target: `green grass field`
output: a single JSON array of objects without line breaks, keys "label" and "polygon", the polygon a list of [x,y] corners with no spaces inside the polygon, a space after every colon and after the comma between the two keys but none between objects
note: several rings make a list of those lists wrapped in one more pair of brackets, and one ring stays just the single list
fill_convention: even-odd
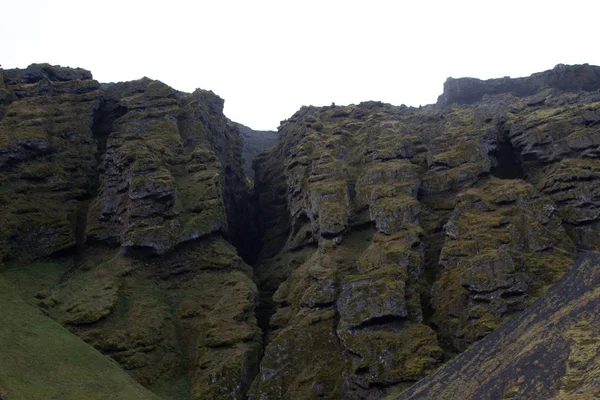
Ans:
[{"label": "green grass field", "polygon": [[5,277],[0,275],[0,398],[4,400],[76,400],[141,399],[158,400],[159,398],[134,381],[113,361],[100,353],[51,319],[43,315],[41,311],[25,302]]}]

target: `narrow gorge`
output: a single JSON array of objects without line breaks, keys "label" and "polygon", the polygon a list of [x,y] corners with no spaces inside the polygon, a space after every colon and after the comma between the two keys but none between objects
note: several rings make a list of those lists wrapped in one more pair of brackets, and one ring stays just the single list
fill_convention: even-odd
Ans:
[{"label": "narrow gorge", "polygon": [[210,91],[180,92],[152,79],[106,84],[95,81],[89,71],[35,63],[24,69],[0,70],[0,305],[9,321],[0,333],[0,399],[265,399],[583,399],[600,392],[600,294],[597,288],[600,245],[600,67],[586,65],[562,66],[524,78],[481,80],[472,78],[448,79],[436,104],[417,108],[370,101],[348,106],[304,107],[279,125],[278,132],[256,131],[225,118],[222,99]]}]

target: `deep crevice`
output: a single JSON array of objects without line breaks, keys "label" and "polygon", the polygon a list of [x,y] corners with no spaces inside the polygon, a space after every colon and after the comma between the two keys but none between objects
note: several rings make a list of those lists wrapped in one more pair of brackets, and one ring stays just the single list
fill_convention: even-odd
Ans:
[{"label": "deep crevice", "polygon": [[523,157],[513,146],[505,132],[501,131],[498,136],[498,141],[496,149],[490,153],[490,157],[492,164],[490,173],[500,179],[524,179],[525,177],[523,166],[524,161]]},{"label": "deep crevice", "polygon": [[100,174],[102,167],[102,160],[106,152],[108,137],[112,129],[114,121],[126,113],[127,109],[119,105],[115,102],[102,99],[94,113],[90,128],[92,132],[92,135],[96,142],[96,149],[94,156],[96,160],[92,178],[85,194],[80,197],[77,209],[72,217],[73,231],[76,243],[72,248],[66,249],[60,254],[65,255],[67,254],[73,257],[75,268],[79,265],[82,259],[85,248],[86,240],[86,231],[89,208],[91,203],[97,196],[100,185]]},{"label": "deep crevice", "polygon": [[[99,184],[99,172],[103,158],[106,152],[107,148],[108,137],[113,130],[113,126],[115,121],[127,113],[127,108],[119,105],[117,101],[102,99],[93,117],[93,123],[91,127],[93,136],[97,143],[97,149],[94,155],[96,160],[97,170],[95,185],[95,190],[97,191]],[[90,195],[95,196],[95,192]]]},{"label": "deep crevice", "polygon": [[407,321],[406,317],[402,317],[397,315],[384,315],[382,316],[374,317],[362,322],[359,326],[355,328],[356,330],[365,329],[376,326],[386,326],[386,328],[400,328],[404,327]]}]

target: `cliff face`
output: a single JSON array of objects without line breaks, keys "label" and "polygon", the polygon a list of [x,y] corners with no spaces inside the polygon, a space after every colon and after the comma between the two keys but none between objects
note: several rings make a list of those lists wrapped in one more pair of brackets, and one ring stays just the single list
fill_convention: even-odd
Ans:
[{"label": "cliff face", "polygon": [[599,138],[600,67],[558,67],[553,70],[516,80],[505,79],[482,82],[470,79],[448,81],[436,107],[416,109],[371,102],[345,107],[305,107],[281,125],[277,146],[257,159],[257,186],[266,234],[261,263],[255,269],[264,296],[265,313],[271,315],[267,345],[259,374],[252,387],[250,398],[326,397],[375,398],[403,388],[438,367],[449,353],[464,350],[528,306],[572,267],[576,248],[598,251],[598,193],[595,173]]},{"label": "cliff face", "polygon": [[[418,109],[371,102],[348,106],[304,107],[280,126],[278,132],[257,132],[228,120],[223,114],[223,100],[211,92],[182,93],[151,79],[99,85],[88,71],[44,65],[0,72],[0,258],[4,264],[0,278],[12,291],[122,366],[136,380],[164,399],[275,399],[312,398],[377,399],[402,390],[441,367],[433,376],[407,394],[430,393],[440,399],[435,383],[448,377],[472,386],[462,371],[474,363],[488,366],[495,348],[490,338],[549,302],[557,307],[538,311],[550,317],[562,311],[558,289],[550,289],[572,266],[578,250],[600,251],[600,67],[563,66],[525,78],[482,81],[469,78],[447,81],[437,105]],[[548,376],[567,382],[547,390],[564,395],[586,376],[561,349],[565,367]],[[533,345],[542,330],[539,325],[519,331],[518,349]],[[591,290],[585,274],[571,273],[568,285],[582,288],[582,297]],[[254,158],[254,189],[248,188],[244,159]],[[8,385],[0,370],[0,395]],[[513,393],[507,377],[502,394]],[[573,310],[570,322],[585,321]],[[445,361],[466,350],[457,360],[443,366]],[[595,327],[594,313],[584,319]]]},{"label": "cliff face", "polygon": [[436,106],[441,108],[453,105],[470,104],[480,101],[486,96],[508,93],[520,97],[530,96],[547,89],[554,89],[573,92],[590,91],[597,91],[600,78],[600,70],[595,66],[591,66],[587,64],[570,66],[560,64],[551,70],[533,74],[529,77],[517,78],[506,77],[497,79],[491,79],[483,81],[475,78],[462,78],[458,79],[448,78],[444,85],[443,94],[439,96]]},{"label": "cliff face", "polygon": [[91,128],[91,122],[100,94],[100,85],[91,79],[89,71],[66,69],[57,69],[44,65],[37,65],[30,69],[4,71],[3,89],[4,105],[1,113],[0,128],[1,210],[2,226],[0,230],[0,259],[9,258],[25,262],[72,247],[77,243],[77,237],[75,225],[80,213],[80,199],[88,197],[95,179],[95,144]]},{"label": "cliff face", "polygon": [[[241,399],[255,372],[262,342],[253,309],[257,292],[251,268],[243,262],[234,247],[251,229],[249,194],[242,168],[242,140],[236,127],[222,115],[223,101],[211,92],[180,93],[161,83],[145,78],[138,81],[105,85],[92,80],[90,72],[35,64],[24,70],[4,71],[3,90],[5,98],[0,127],[0,210],[1,230],[0,253],[13,283],[24,286],[24,296],[93,346],[117,360],[132,376],[147,387],[157,387],[158,394],[180,387],[190,398],[225,397]],[[28,291],[27,279],[41,280],[35,292]],[[26,264],[43,257],[52,257],[50,264]],[[240,254],[247,243],[240,242]]]}]

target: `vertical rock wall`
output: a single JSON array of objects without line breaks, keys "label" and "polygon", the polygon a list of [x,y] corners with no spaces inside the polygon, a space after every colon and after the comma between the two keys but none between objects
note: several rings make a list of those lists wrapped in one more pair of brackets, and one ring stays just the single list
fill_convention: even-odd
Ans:
[{"label": "vertical rock wall", "polygon": [[483,81],[468,79],[451,81],[437,106],[415,109],[369,102],[347,107],[305,107],[281,125],[275,147],[257,159],[257,184],[264,227],[266,241],[256,272],[269,322],[266,351],[250,394],[251,398],[325,397],[330,398],[378,398],[406,387],[436,368],[449,353],[466,349],[528,306],[572,267],[576,248],[598,250],[595,211],[598,207],[594,183],[598,146],[597,103],[600,98],[598,67],[580,66],[558,68],[526,78]]},{"label": "vertical rock wall", "polygon": [[[233,243],[244,253],[244,238],[254,228],[250,194],[242,169],[242,140],[237,128],[223,116],[223,101],[213,93],[199,90],[191,94],[180,93],[160,82],[148,79],[100,86],[88,71],[34,64],[24,70],[3,70],[0,130],[0,220],[0,254],[17,286],[23,284],[28,299],[87,342],[119,362],[132,376],[161,395],[175,391],[184,393],[186,398],[242,398],[256,372],[261,349],[261,336],[253,309],[258,295],[251,268],[243,261]],[[43,283],[40,293],[29,293],[25,283],[33,279]],[[52,263],[21,266],[43,257],[51,257]]]}]

